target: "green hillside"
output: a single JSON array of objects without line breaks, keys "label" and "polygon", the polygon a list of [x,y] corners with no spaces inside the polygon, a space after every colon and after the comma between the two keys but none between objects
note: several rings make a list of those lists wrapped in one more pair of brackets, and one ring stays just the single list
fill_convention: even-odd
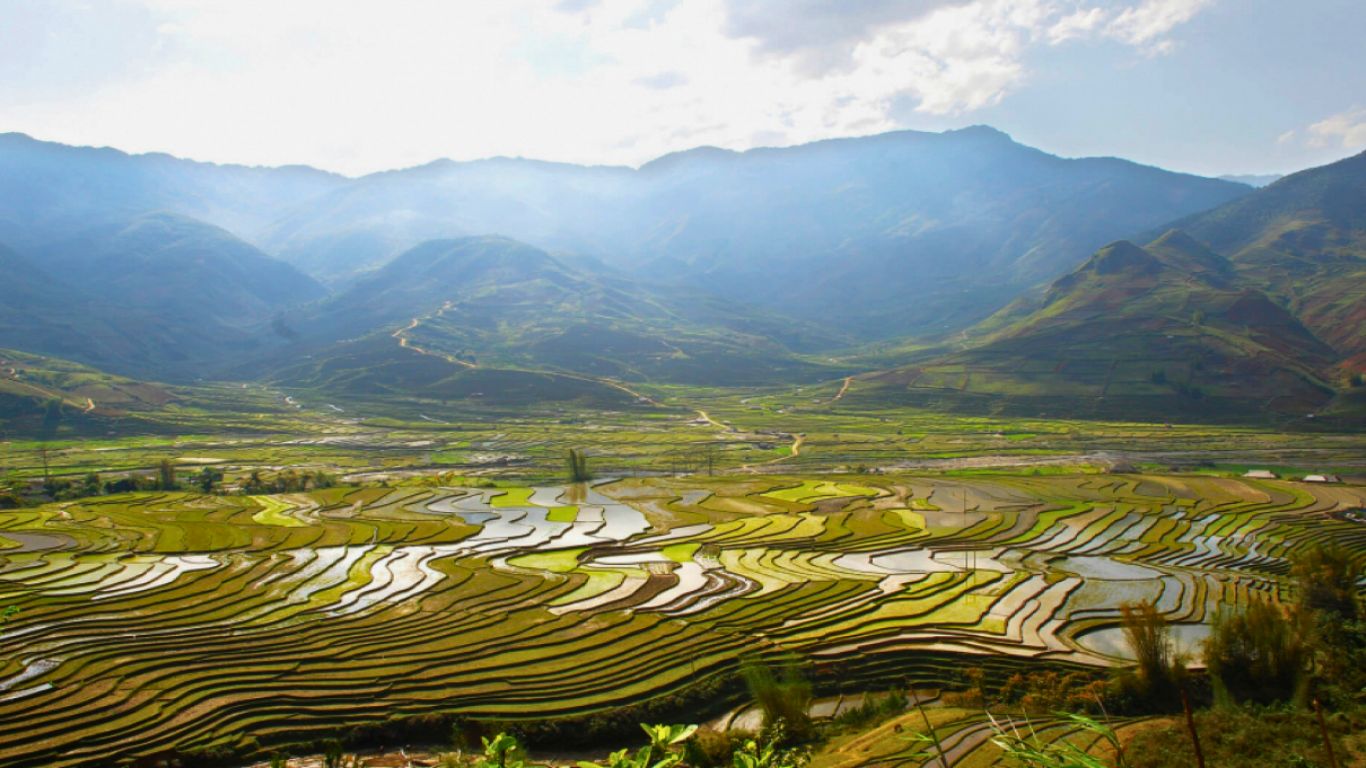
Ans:
[{"label": "green hillside", "polygon": [[[114,375],[69,361],[39,356],[9,349],[0,349],[0,425],[7,434],[40,434],[46,416],[54,433],[60,425],[76,433],[102,432],[113,424],[112,420],[122,420],[124,429],[130,427],[140,413],[158,411],[180,399],[172,391],[159,385]],[[48,411],[52,402],[59,404],[58,423],[52,423]]]},{"label": "green hillside", "polygon": [[149,214],[112,227],[99,228],[38,249],[28,259],[7,250],[0,251],[0,265],[7,278],[0,282],[0,345],[82,362],[113,372],[140,377],[183,379],[217,374],[228,360],[257,355],[279,340],[270,322],[284,308],[321,297],[325,290],[310,278],[217,227],[173,214]]},{"label": "green hillside", "polygon": [[[647,286],[617,278],[587,276],[541,250],[499,236],[425,242],[355,283],[350,289],[326,301],[290,314],[286,322],[301,340],[290,356],[306,349],[313,359],[302,366],[287,364],[283,380],[293,380],[306,370],[303,380],[315,386],[342,385],[347,389],[399,386],[413,368],[450,367],[462,380],[490,375],[488,369],[556,371],[596,378],[731,386],[790,381],[814,381],[834,375],[834,370],[803,360],[777,340],[753,331],[778,331],[785,323],[758,313],[680,309],[692,298],[653,293]],[[783,335],[798,341],[820,334],[788,321]],[[389,373],[396,377],[382,385],[377,381]],[[421,387],[433,386],[427,377]]]},{"label": "green hillside", "polygon": [[1177,230],[1142,248],[1124,240],[1103,248],[1075,272],[1055,282],[1040,303],[1030,309],[1017,305],[992,320],[982,338],[972,348],[866,378],[874,387],[857,389],[867,397],[891,397],[921,404],[1010,412],[1153,419],[1252,420],[1269,415],[1300,420],[1327,406],[1335,394],[1330,374],[1338,356],[1289,312],[1261,292],[1241,283],[1232,264]]},{"label": "green hillside", "polygon": [[1265,286],[1269,294],[1293,311],[1309,329],[1348,359],[1351,371],[1366,370],[1366,152],[1335,163],[1290,175],[1253,194],[1182,221],[1177,225],[1231,260],[1242,277],[1251,284]]}]

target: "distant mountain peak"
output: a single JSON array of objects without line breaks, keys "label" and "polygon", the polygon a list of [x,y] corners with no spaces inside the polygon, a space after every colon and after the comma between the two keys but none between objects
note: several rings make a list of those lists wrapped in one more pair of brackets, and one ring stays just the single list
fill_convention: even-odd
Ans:
[{"label": "distant mountain peak", "polygon": [[1126,240],[1121,240],[1101,248],[1087,263],[1083,268],[1101,275],[1110,275],[1120,273],[1138,273],[1151,274],[1162,270],[1164,266],[1161,261],[1146,250]]},{"label": "distant mountain peak", "polygon": [[975,124],[973,125],[945,132],[946,135],[955,135],[980,137],[998,139],[1014,143],[1013,138],[1007,133],[990,125],[982,124]]},{"label": "distant mountain peak", "polygon": [[640,172],[655,172],[669,170],[690,163],[728,160],[742,155],[736,151],[714,146],[704,145],[663,155],[640,166]]}]

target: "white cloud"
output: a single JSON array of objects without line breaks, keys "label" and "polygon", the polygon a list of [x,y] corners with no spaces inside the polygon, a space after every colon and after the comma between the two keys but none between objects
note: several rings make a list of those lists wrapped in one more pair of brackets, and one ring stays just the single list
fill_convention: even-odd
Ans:
[{"label": "white cloud", "polygon": [[[436,157],[532,156],[566,161],[639,163],[663,153],[704,143],[741,148],[895,129],[900,106],[909,102],[924,115],[960,115],[998,103],[1030,77],[1029,54],[1033,47],[1077,39],[1107,39],[1151,49],[1203,4],[1189,0],[1123,0],[1119,6],[1100,0],[871,0],[866,4],[784,0],[781,13],[757,0],[572,0],[507,0],[497,3],[455,3],[439,0],[382,3],[357,0],[126,0],[139,12],[98,20],[111,39],[127,40],[116,59],[130,63],[114,77],[67,78],[79,91],[44,89],[42,78],[58,62],[81,64],[86,37],[63,34],[89,7],[78,0],[52,0],[54,11],[14,34],[44,37],[52,44],[24,53],[23,68],[35,81],[0,101],[0,128],[73,143],[109,144],[136,151],[161,150],[203,159],[270,164],[301,162],[353,173],[422,163]],[[0,30],[10,20],[0,5]]]},{"label": "white cloud", "polygon": [[1100,27],[1106,18],[1106,11],[1098,6],[1078,9],[1062,17],[1052,24],[1047,31],[1047,37],[1050,43],[1057,44],[1078,38],[1087,37]]},{"label": "white cloud", "polygon": [[1131,45],[1148,47],[1160,53],[1170,49],[1171,42],[1164,38],[1177,27],[1191,20],[1202,10],[1212,4],[1214,0],[1144,0],[1138,4],[1121,10],[1106,26],[1106,33]]},{"label": "white cloud", "polygon": [[1366,148],[1366,108],[1355,108],[1331,116],[1309,126],[1306,130],[1306,143],[1312,148],[1341,148],[1354,151]]}]

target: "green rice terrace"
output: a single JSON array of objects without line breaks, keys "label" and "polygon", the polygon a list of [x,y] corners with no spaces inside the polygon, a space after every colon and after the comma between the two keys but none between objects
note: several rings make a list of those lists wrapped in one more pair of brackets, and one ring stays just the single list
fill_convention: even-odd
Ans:
[{"label": "green rice terrace", "polygon": [[[885,690],[888,680],[909,679],[929,688],[962,685],[964,669],[1097,669],[1125,662],[1119,605],[1151,600],[1181,643],[1194,647],[1217,612],[1261,598],[1287,602],[1289,562],[1313,544],[1332,542],[1366,559],[1366,486],[1192,475],[1064,473],[1038,475],[748,474],[638,477],[565,485],[462,487],[436,485],[342,486],[273,496],[136,491],[0,511],[0,604],[19,607],[0,638],[0,765],[95,767],[223,746],[246,754],[273,744],[325,738],[346,728],[435,715],[492,720],[583,716],[686,691],[733,675],[744,658],[803,657],[823,692]],[[980,715],[943,708],[933,717],[959,723],[954,749],[984,744],[990,729]],[[741,702],[722,693],[692,714],[713,717]]]}]

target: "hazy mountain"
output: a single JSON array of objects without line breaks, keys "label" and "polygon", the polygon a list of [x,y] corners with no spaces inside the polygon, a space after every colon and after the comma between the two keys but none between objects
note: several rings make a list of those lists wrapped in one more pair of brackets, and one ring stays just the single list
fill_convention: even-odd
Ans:
[{"label": "hazy mountain", "polygon": [[0,345],[81,361],[115,372],[174,377],[210,375],[226,358],[254,353],[272,340],[269,322],[281,309],[324,295],[321,286],[289,265],[264,254],[220,228],[172,214],[149,214],[120,225],[93,228],[80,237],[50,244],[38,250],[33,259],[24,259],[9,251],[0,252],[0,265],[7,279],[0,281]]},{"label": "hazy mountain", "polygon": [[[830,370],[802,361],[772,336],[800,336],[801,325],[779,332],[784,322],[761,314],[717,313],[711,322],[697,321],[673,308],[691,297],[655,294],[649,287],[630,281],[585,275],[539,249],[499,236],[430,241],[413,248],[328,301],[290,313],[285,322],[300,338],[291,354],[336,340],[342,345],[312,350],[308,370],[322,366],[335,372],[348,366],[336,357],[355,357],[358,348],[371,366],[377,353],[408,361],[415,355],[443,360],[459,369],[539,369],[638,381],[652,380],[721,385],[768,383],[777,380],[813,380],[832,375]],[[762,335],[749,331],[755,328],[773,331]],[[309,381],[320,381],[314,373],[307,373]]]},{"label": "hazy mountain", "polygon": [[70,282],[114,304],[157,312],[165,318],[187,323],[216,324],[233,327],[248,327],[269,319],[277,310],[324,296],[325,289],[292,266],[266,254],[223,229],[185,216],[159,213],[140,216],[128,222],[89,230],[78,238],[55,242],[35,251],[46,268],[67,275]]},{"label": "hazy mountain", "polygon": [[0,274],[4,274],[4,280],[0,280],[0,313],[21,313],[35,310],[40,311],[49,310],[60,303],[63,298],[63,290],[59,283],[31,262],[0,243]]},{"label": "hazy mountain", "polygon": [[1283,174],[1227,174],[1216,177],[1226,181],[1244,184],[1256,188],[1264,187],[1282,178]]},{"label": "hazy mountain", "polygon": [[1326,406],[1335,394],[1330,374],[1338,355],[1265,293],[1242,284],[1234,265],[1181,231],[1171,231],[1144,248],[1123,240],[1102,248],[1080,268],[1055,282],[1036,307],[1015,306],[985,324],[991,330],[972,348],[868,378],[879,396],[948,407],[1115,418],[1170,418],[1253,420],[1269,412],[1300,417]]},{"label": "hazy mountain", "polygon": [[[862,395],[950,407],[1123,417],[1180,412],[1224,418],[1262,409],[1298,416],[1324,407],[1343,378],[1366,360],[1366,155],[1288,176],[1260,190],[1105,158],[1063,159],[1017,144],[1000,132],[981,127],[939,134],[908,132],[738,153],[708,147],[669,155],[637,169],[579,166],[512,159],[438,163],[351,180],[306,169],[251,169],[48,144],[13,135],[0,136],[0,229],[22,247],[0,251],[0,342],[133,374],[266,376],[298,386],[362,393],[406,392],[438,399],[488,397],[512,404],[565,399],[629,405],[635,397],[605,379],[728,386],[786,384],[849,374],[813,354],[906,335],[953,339],[918,363],[870,376]],[[334,283],[335,295],[272,252]],[[1144,248],[1114,238],[1148,230]],[[1181,229],[1155,236],[1174,218]]]},{"label": "hazy mountain", "polygon": [[578,166],[505,159],[465,163],[446,162],[365,177],[294,210],[264,238],[274,252],[326,280],[384,261],[422,239],[498,232],[565,255],[567,261],[587,254],[628,273],[698,286],[730,299],[797,315],[821,306],[823,323],[865,336],[937,331],[983,317],[1028,287],[1063,273],[1105,241],[1237,198],[1249,190],[1243,185],[1179,174],[1113,159],[1062,159],[1018,144],[994,129],[981,127],[940,133],[905,132],[740,153],[704,148],[667,156],[635,170]]},{"label": "hazy mountain", "polygon": [[194,162],[160,154],[131,155],[111,148],[74,147],[36,140],[20,133],[0,134],[0,241],[22,252],[57,239],[64,239],[92,228],[113,226],[150,211],[166,211],[187,215],[222,226],[249,240],[291,207],[347,182],[345,178],[306,167],[259,168]]}]

